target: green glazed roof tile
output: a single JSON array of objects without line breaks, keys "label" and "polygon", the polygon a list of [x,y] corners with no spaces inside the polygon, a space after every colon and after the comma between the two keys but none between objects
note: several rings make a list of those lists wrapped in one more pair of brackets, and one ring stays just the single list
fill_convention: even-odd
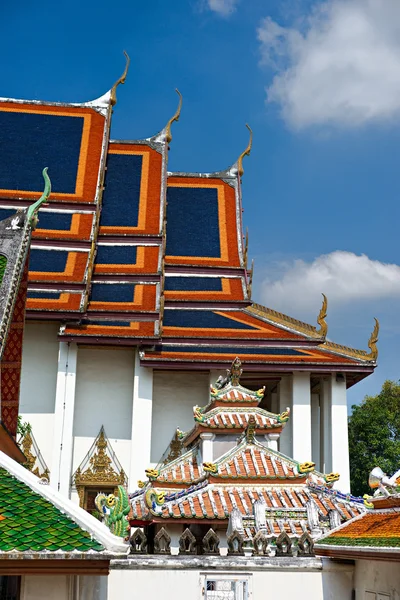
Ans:
[{"label": "green glazed roof tile", "polygon": [[0,468],[0,551],[27,551],[31,550],[36,552],[44,550],[53,551],[60,550],[66,552],[77,550],[81,552],[90,550],[103,551],[104,547],[92,538],[90,534],[79,527],[75,522],[44,498],[32,490],[24,483],[18,480],[4,469]]}]

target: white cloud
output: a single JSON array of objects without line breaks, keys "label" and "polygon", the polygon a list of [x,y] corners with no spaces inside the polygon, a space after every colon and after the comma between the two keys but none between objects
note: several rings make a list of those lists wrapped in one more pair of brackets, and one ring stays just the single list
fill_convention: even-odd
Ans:
[{"label": "white cloud", "polygon": [[316,3],[310,14],[294,27],[282,27],[269,18],[263,19],[257,35],[261,45],[262,62],[273,67],[276,73],[271,84],[267,89],[267,101],[280,104],[284,119],[291,127],[300,128],[315,125],[335,125],[353,127],[370,122],[386,121],[400,116],[400,0],[328,0],[320,5]]},{"label": "white cloud", "polygon": [[400,266],[393,264],[387,264],[371,259],[365,255],[359,256],[353,253],[344,251],[336,251],[329,254],[319,256],[312,262],[306,262],[302,260],[296,260],[290,263],[283,263],[273,265],[265,277],[260,291],[262,302],[266,305],[277,310],[292,314],[294,309],[307,313],[310,308],[320,304],[321,293],[325,293],[329,301],[333,301],[336,305],[363,300],[374,300],[395,297],[400,298]]},{"label": "white cloud", "polygon": [[239,0],[207,0],[207,5],[209,9],[217,13],[222,16],[228,16],[232,14],[236,10],[236,6]]}]

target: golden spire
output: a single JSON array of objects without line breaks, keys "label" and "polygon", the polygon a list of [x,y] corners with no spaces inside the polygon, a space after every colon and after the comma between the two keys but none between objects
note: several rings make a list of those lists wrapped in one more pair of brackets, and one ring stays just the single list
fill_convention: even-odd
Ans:
[{"label": "golden spire", "polygon": [[168,144],[171,142],[172,138],[171,130],[171,126],[174,121],[178,121],[180,116],[182,104],[182,96],[178,89],[175,89],[175,90],[179,97],[179,101],[177,109],[175,113],[172,117],[167,123],[165,127],[166,135],[166,140]]},{"label": "golden spire", "polygon": [[126,51],[124,51],[124,54],[126,59],[126,63],[125,68],[122,74],[118,80],[115,83],[111,89],[110,102],[110,103],[113,107],[115,105],[117,101],[116,94],[116,90],[119,84],[124,84],[126,80],[127,75],[130,63],[130,58]]},{"label": "golden spire", "polygon": [[322,306],[317,319],[317,323],[318,323],[320,327],[317,331],[317,332],[320,336],[325,338],[327,334],[328,328],[328,326],[326,322],[328,302],[326,297],[325,294],[322,294],[323,297],[323,301]]},{"label": "golden spire", "polygon": [[368,342],[368,346],[370,350],[370,352],[367,357],[371,360],[372,360],[376,361],[378,356],[378,351],[377,346],[379,331],[379,323],[378,319],[375,318],[375,325],[372,333]]},{"label": "golden spire", "polygon": [[246,122],[246,126],[250,133],[249,142],[246,148],[240,155],[237,161],[237,165],[238,171],[240,177],[242,176],[244,172],[243,165],[243,159],[245,155],[249,156],[251,151],[253,134],[252,130]]}]

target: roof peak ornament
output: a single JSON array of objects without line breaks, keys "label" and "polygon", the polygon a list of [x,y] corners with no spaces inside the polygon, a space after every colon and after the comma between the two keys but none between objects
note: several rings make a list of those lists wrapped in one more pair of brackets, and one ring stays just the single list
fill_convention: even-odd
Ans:
[{"label": "roof peak ornament", "polygon": [[322,293],[323,299],[322,307],[321,307],[317,320],[317,322],[320,327],[317,331],[317,333],[322,336],[321,337],[325,338],[327,334],[328,330],[328,326],[325,319],[326,319],[327,315],[328,301],[326,295]]},{"label": "roof peak ornament", "polygon": [[110,96],[110,103],[112,107],[116,104],[117,100],[116,94],[116,90],[119,84],[125,84],[126,79],[129,68],[130,62],[130,58],[126,51],[124,50],[123,52],[125,56],[126,62],[125,68],[122,74],[119,78],[115,83],[111,89]]},{"label": "roof peak ornament", "polygon": [[243,160],[244,156],[249,156],[251,151],[252,145],[253,134],[252,130],[248,124],[246,122],[246,126],[250,133],[249,140],[248,144],[246,148],[240,155],[237,161],[237,167],[240,178],[242,176],[244,172],[243,165]]},{"label": "roof peak ornament", "polygon": [[368,346],[370,350],[370,352],[367,357],[372,360],[376,361],[378,356],[378,350],[377,345],[380,325],[378,319],[374,317],[375,323],[375,325],[368,342]]},{"label": "roof peak ornament", "polygon": [[168,144],[172,141],[172,137],[171,128],[172,123],[179,120],[181,112],[182,104],[182,95],[178,89],[176,87],[175,92],[178,94],[179,98],[178,106],[174,115],[170,118],[165,127],[165,138]]},{"label": "roof peak ornament", "polygon": [[38,220],[37,214],[42,204],[46,202],[50,196],[51,190],[51,182],[47,172],[49,167],[45,167],[42,172],[43,177],[45,185],[44,190],[40,198],[33,204],[28,208],[27,215],[27,219],[33,230],[36,227]]}]

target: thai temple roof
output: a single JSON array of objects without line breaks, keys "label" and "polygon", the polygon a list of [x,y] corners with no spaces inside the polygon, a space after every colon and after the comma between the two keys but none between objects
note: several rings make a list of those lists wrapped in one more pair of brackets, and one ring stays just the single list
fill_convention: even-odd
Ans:
[{"label": "thai temple roof", "polygon": [[318,555],[346,558],[365,557],[389,560],[397,560],[400,552],[400,471],[397,471],[390,479],[378,466],[370,472],[369,485],[376,493],[367,499],[368,506],[372,509],[349,522],[337,527],[328,535],[319,540],[315,548]]},{"label": "thai temple roof", "polygon": [[212,173],[168,173],[168,155],[173,123],[180,117],[181,98],[176,112],[159,133],[146,139],[125,141],[110,139],[111,119],[116,100],[116,86],[126,78],[126,70],[110,92],[95,101],[76,104],[0,99],[0,116],[3,158],[0,169],[0,219],[9,216],[35,199],[41,188],[39,175],[43,165],[48,165],[53,184],[52,201],[40,210],[39,226],[34,230],[29,267],[27,318],[61,321],[60,339],[105,344],[140,345],[142,366],[176,368],[217,368],[239,356],[245,361],[249,371],[288,370],[311,368],[315,371],[328,368],[348,372],[348,386],[372,372],[376,362],[377,329],[370,341],[370,353],[327,342],[326,303],[325,299],[315,327],[253,302],[251,295],[253,268],[248,268],[248,239],[243,235],[241,182],[244,157],[250,153],[252,133],[248,145],[231,167]]},{"label": "thai temple roof", "polygon": [[[239,384],[242,371],[240,360],[236,358],[226,376],[222,376],[210,390],[210,401],[205,408],[194,407],[194,427],[188,434],[177,430],[169,447],[157,466],[146,471],[147,480],[139,483],[140,489],[130,494],[131,506],[130,520],[132,525],[180,521],[184,523],[209,523],[213,528],[226,525],[235,511],[243,522],[244,537],[251,540],[257,532],[256,505],[265,517],[263,532],[272,541],[282,534],[298,540],[306,534],[316,538],[337,525],[363,514],[366,510],[364,500],[333,489],[333,485],[340,477],[335,473],[325,474],[317,472],[313,462],[300,463],[268,446],[268,436],[273,434],[276,441],[289,418],[289,410],[279,415],[268,413],[258,406],[263,397],[264,390],[252,391]],[[204,462],[211,452],[205,448],[204,443],[213,445],[213,461]],[[232,415],[241,415],[240,421]]]},{"label": "thai temple roof", "polygon": [[125,555],[128,549],[123,540],[111,534],[107,527],[83,510],[70,500],[65,498],[49,486],[47,480],[41,479],[0,451],[0,488],[1,492],[0,515],[0,559],[32,557],[33,552],[36,559],[45,554],[49,557],[56,553],[53,557],[87,559],[102,558],[111,553]]}]

